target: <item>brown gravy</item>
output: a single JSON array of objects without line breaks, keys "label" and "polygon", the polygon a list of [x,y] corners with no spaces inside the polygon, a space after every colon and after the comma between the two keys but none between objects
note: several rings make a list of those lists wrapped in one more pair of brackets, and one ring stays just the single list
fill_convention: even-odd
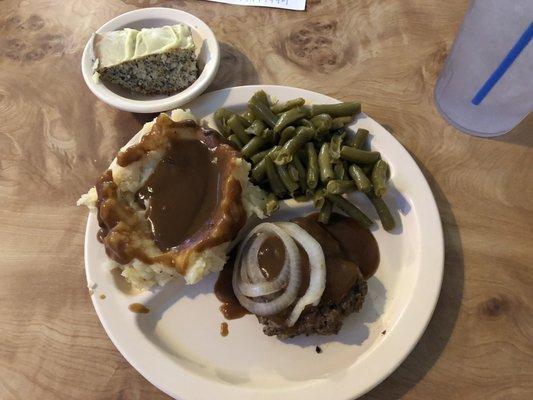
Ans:
[{"label": "brown gravy", "polygon": [[250,312],[243,307],[242,307],[235,295],[232,288],[232,281],[233,265],[235,257],[235,249],[230,255],[229,259],[223,270],[221,271],[215,284],[214,291],[215,295],[222,304],[219,309],[225,318],[229,320],[241,318]]},{"label": "brown gravy", "polygon": [[147,307],[140,303],[133,303],[129,305],[128,308],[131,312],[138,313],[142,313],[144,314],[149,313],[150,310]]},{"label": "brown gravy", "polygon": [[144,201],[150,201],[146,215],[150,224],[155,243],[163,251],[167,251],[195,233],[211,218],[218,203],[218,182],[219,174],[216,166],[213,162],[213,155],[206,146],[197,140],[180,140],[173,141],[170,147],[144,185],[136,194],[137,201],[144,207]]},{"label": "brown gravy", "polygon": [[[302,218],[292,220],[310,233],[322,246],[326,260],[326,287],[321,300],[321,304],[339,303],[342,299],[352,288],[361,274],[366,280],[373,275],[377,269],[379,262],[379,249],[376,241],[370,231],[360,227],[354,220],[339,214],[333,214],[328,225],[323,225],[317,221],[318,214],[314,213]],[[215,286],[215,293],[217,298],[224,303],[220,308],[224,316],[228,319],[240,318],[248,313],[239,303],[233,292],[231,280],[235,257],[231,257],[219,276]],[[263,273],[268,280],[274,279],[279,273],[283,264],[284,256],[284,249],[281,240],[275,236],[266,240],[261,247],[259,253],[259,264]],[[300,296],[304,294],[307,289],[309,281],[309,268],[307,255],[300,247],[300,252],[304,276],[299,292]],[[269,318],[281,322],[285,320],[290,309]]]},{"label": "brown gravy", "polygon": [[259,266],[263,274],[267,280],[273,280],[279,275],[285,258],[285,249],[282,242],[278,237],[273,236],[268,238],[267,238],[259,250],[258,257]]},{"label": "brown gravy", "polygon": [[[156,149],[164,151],[164,155],[144,185],[136,194],[134,205],[121,197],[110,170],[103,174],[96,183],[99,230],[97,237],[104,244],[107,255],[120,264],[128,264],[135,258],[146,264],[160,262],[177,269],[180,274],[186,274],[189,263],[189,258],[199,252],[232,240],[246,221],[246,214],[241,199],[242,189],[239,181],[232,176],[239,154],[217,132],[202,128],[193,121],[174,122],[166,114],[160,114],[150,132],[144,135],[140,142],[117,154],[117,163],[123,167],[141,159],[148,152]],[[148,254],[139,239],[152,239],[163,254],[154,257]],[[145,218],[140,218],[134,209],[137,205],[144,209],[146,200],[150,200]]]},{"label": "brown gravy", "polygon": [[355,220],[343,216],[339,214],[332,214],[330,221],[326,228],[331,235],[338,241],[345,258],[351,261],[357,265],[363,276],[367,280],[376,273],[380,260],[379,248],[376,240],[369,230],[360,226]]},{"label": "brown gravy", "polygon": [[228,336],[229,332],[228,325],[226,322],[222,322],[220,328],[220,334],[223,338],[224,337]]}]

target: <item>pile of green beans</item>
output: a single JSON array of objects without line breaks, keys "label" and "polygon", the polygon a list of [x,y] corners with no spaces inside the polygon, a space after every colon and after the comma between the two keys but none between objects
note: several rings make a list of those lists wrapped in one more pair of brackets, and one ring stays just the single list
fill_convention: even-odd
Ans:
[{"label": "pile of green beans", "polygon": [[336,104],[315,104],[308,106],[302,98],[293,99],[286,102],[272,104],[264,90],[254,94],[247,103],[247,109],[242,115],[226,109],[218,109],[214,116],[219,132],[235,147],[240,150],[243,157],[252,164],[251,180],[269,194],[265,210],[269,215],[277,210],[279,200],[292,198],[298,201],[311,201],[320,209],[319,221],[327,225],[332,214],[337,208],[366,228],[374,222],[343,195],[351,192],[358,191],[365,194],[374,206],[384,228],[388,231],[394,230],[395,221],[383,198],[387,191],[389,167],[378,151],[370,151],[366,146],[369,131],[360,129],[352,136],[346,128],[362,109],[358,102],[348,102]]}]

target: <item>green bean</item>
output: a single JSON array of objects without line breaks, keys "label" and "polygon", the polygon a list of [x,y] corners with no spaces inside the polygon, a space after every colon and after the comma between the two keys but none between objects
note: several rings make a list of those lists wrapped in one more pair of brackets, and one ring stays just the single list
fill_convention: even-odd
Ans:
[{"label": "green bean", "polygon": [[298,124],[301,126],[309,127],[314,129],[314,127],[310,120],[306,118],[302,118],[299,122]]},{"label": "green bean", "polygon": [[[266,155],[259,163],[252,168],[251,175],[253,179],[256,183],[258,183],[264,180],[266,176],[266,165],[265,161]],[[274,155],[280,148],[279,146],[275,146],[271,149],[270,149],[267,155],[270,156],[274,156]]]},{"label": "green bean", "polygon": [[272,149],[269,149],[261,151],[250,157],[250,159],[254,165],[258,164],[270,151]]},{"label": "green bean", "polygon": [[268,193],[267,198],[265,205],[265,212],[267,215],[271,215],[276,212],[279,208],[279,204],[277,196],[273,193]]},{"label": "green bean", "polygon": [[320,210],[318,218],[318,221],[322,223],[323,224],[328,224],[328,223],[330,219],[333,207],[333,203],[329,200],[326,199],[323,204]]},{"label": "green bean", "polygon": [[354,116],[361,111],[361,107],[360,103],[354,102],[343,102],[345,103],[331,104],[316,104],[311,106],[312,114],[314,116],[321,114],[328,114],[332,117]]},{"label": "green bean", "polygon": [[336,206],[343,211],[350,217],[355,220],[359,222],[362,226],[367,228],[371,226],[373,223],[361,210],[349,201],[341,196],[341,195],[329,193],[326,192],[326,198],[332,202]]},{"label": "green bean", "polygon": [[223,136],[227,137],[231,134],[231,130],[227,124],[227,122],[228,110],[221,108],[216,111],[214,115],[214,119],[218,129]]},{"label": "green bean", "polygon": [[307,181],[307,172],[302,162],[301,161],[299,156],[298,155],[293,158],[292,164],[296,169],[298,173],[298,180],[297,178],[302,193],[306,192],[308,188]]},{"label": "green bean", "polygon": [[298,157],[301,162],[304,166],[306,166],[307,160],[307,153],[304,145],[303,147],[298,150],[295,156]]},{"label": "green bean", "polygon": [[336,161],[333,168],[336,179],[343,180],[349,180],[349,177],[343,162],[342,160],[336,160]]},{"label": "green bean", "polygon": [[256,117],[264,122],[272,128],[276,125],[278,118],[277,116],[273,114],[268,105],[268,104],[261,100],[260,96],[256,96],[257,92],[248,102],[248,106],[253,113]]},{"label": "green bean", "polygon": [[333,119],[331,125],[331,129],[338,129],[342,128],[353,121],[353,117],[349,116],[345,116],[347,117],[338,117]]},{"label": "green bean", "polygon": [[260,101],[269,106],[270,106],[270,102],[269,101],[268,96],[265,91],[261,90],[260,89],[257,93],[256,91],[252,97],[255,98]]},{"label": "green bean", "polygon": [[331,129],[332,125],[332,119],[330,115],[326,114],[320,114],[311,118],[311,122],[313,126],[319,134],[321,134],[327,132]]},{"label": "green bean", "polygon": [[318,159],[316,151],[313,143],[309,142],[306,144],[307,166],[307,170],[306,179],[307,185],[309,189],[314,189],[317,187],[319,176],[319,172]]},{"label": "green bean", "polygon": [[386,194],[387,189],[386,185],[388,164],[382,160],[378,160],[374,166],[371,176],[372,183],[374,188],[374,192],[377,197],[381,197]]},{"label": "green bean", "polygon": [[358,190],[362,192],[366,193],[371,192],[372,186],[370,181],[364,172],[360,167],[353,163],[348,169],[349,175],[353,180]]},{"label": "green bean", "polygon": [[288,126],[281,132],[279,145],[283,146],[286,142],[294,137],[296,133],[296,128],[293,126]]},{"label": "green bean", "polygon": [[345,131],[341,134],[337,135],[333,135],[330,142],[330,147],[329,149],[331,157],[336,160],[340,158],[340,151],[345,135]]},{"label": "green bean", "polygon": [[251,125],[247,128],[245,130],[246,133],[256,136],[261,136],[264,131],[267,127],[266,126],[262,121],[257,119],[258,120],[253,121]]},{"label": "green bean", "polygon": [[348,146],[342,146],[340,153],[341,158],[342,158],[353,163],[364,164],[372,164],[376,162],[380,157],[380,153],[373,151],[366,151],[358,149]]},{"label": "green bean", "polygon": [[376,196],[371,192],[367,194],[367,195],[370,200],[374,206],[380,219],[385,230],[390,231],[395,228],[395,221],[388,207],[382,198]]},{"label": "green bean", "polygon": [[235,133],[239,138],[243,144],[249,143],[250,139],[250,138],[248,134],[246,134],[245,129],[240,120],[237,118],[238,116],[237,114],[233,114],[227,121],[227,124],[233,133]]},{"label": "green bean", "polygon": [[331,158],[329,150],[329,143],[324,143],[321,148],[319,152],[318,158],[318,162],[320,175],[320,179],[322,183],[327,184],[328,181],[334,179],[335,177],[332,167]]},{"label": "green bean", "polygon": [[353,181],[339,180],[330,180],[327,184],[327,191],[334,194],[342,194],[354,191],[356,189],[356,185]]},{"label": "green bean", "polygon": [[293,108],[300,107],[305,104],[305,100],[302,98],[296,98],[283,103],[279,103],[275,104],[270,107],[272,112],[275,114],[279,114],[283,112],[285,112]]},{"label": "green bean", "polygon": [[288,166],[284,165],[275,165],[276,170],[283,184],[288,191],[292,198],[293,193],[297,190],[298,190],[299,186],[295,179],[294,181],[290,174]]},{"label": "green bean", "polygon": [[274,132],[278,133],[282,131],[286,127],[307,116],[308,116],[306,109],[300,108],[293,108],[283,113],[278,115],[278,119],[274,127]]},{"label": "green bean", "polygon": [[243,118],[248,121],[249,124],[252,124],[256,119],[251,110],[247,109],[242,115]]},{"label": "green bean", "polygon": [[271,145],[277,145],[279,141],[279,134],[275,133],[272,129],[268,128],[263,132],[264,133],[260,136],[267,140],[267,142]]},{"label": "green bean", "polygon": [[270,154],[264,158],[265,164],[266,172],[268,180],[271,190],[276,196],[281,197],[286,194],[285,186],[282,180],[277,171],[274,163],[272,160]]},{"label": "green bean", "polygon": [[315,208],[322,208],[326,198],[326,192],[324,189],[320,189],[313,193],[312,198],[313,204]]},{"label": "green bean", "polygon": [[292,198],[297,202],[307,202],[313,199],[312,193],[308,193],[307,191],[304,195],[296,196]]},{"label": "green bean", "polygon": [[367,165],[362,165],[361,168],[367,177],[371,177],[371,175],[373,168],[374,165],[372,164],[365,164]]},{"label": "green bean", "polygon": [[248,127],[251,123],[242,116],[230,110],[223,108],[222,108],[216,111],[215,113],[215,117],[217,115],[222,116],[225,120],[229,120],[232,116],[235,116],[244,127]]},{"label": "green bean", "polygon": [[365,143],[369,132],[368,130],[359,128],[357,131],[354,138],[350,144],[350,146],[359,149],[361,149]]},{"label": "green bean", "polygon": [[296,130],[295,136],[284,144],[280,151],[278,152],[276,157],[274,161],[279,165],[283,165],[288,163],[292,161],[294,155],[300,148],[313,139],[315,135],[313,129],[305,127],[298,127]]},{"label": "green bean", "polygon": [[255,136],[245,145],[244,145],[241,151],[242,155],[246,158],[249,158],[257,153],[267,146],[269,141],[265,138],[260,136]]},{"label": "green bean", "polygon": [[290,176],[293,181],[298,182],[299,180],[299,173],[294,164],[294,159],[298,158],[296,157],[294,157],[293,161],[287,165],[288,172]]},{"label": "green bean", "polygon": [[228,138],[229,141],[232,142],[240,151],[243,147],[243,143],[242,142],[236,134],[231,134]]}]

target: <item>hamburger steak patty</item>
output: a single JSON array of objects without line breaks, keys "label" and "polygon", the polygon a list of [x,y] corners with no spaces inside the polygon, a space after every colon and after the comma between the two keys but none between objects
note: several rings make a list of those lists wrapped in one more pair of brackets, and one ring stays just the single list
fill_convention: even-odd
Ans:
[{"label": "hamburger steak patty", "polygon": [[344,320],[347,316],[361,309],[367,292],[367,283],[361,276],[350,291],[343,298],[338,304],[333,303],[325,304],[321,302],[318,306],[312,307],[308,307],[302,314],[294,326],[290,327],[277,323],[276,321],[267,317],[257,316],[260,323],[263,324],[263,333],[269,336],[273,336],[277,335],[279,339],[289,338],[303,334],[307,335],[314,334],[324,335],[337,334],[341,328]]}]

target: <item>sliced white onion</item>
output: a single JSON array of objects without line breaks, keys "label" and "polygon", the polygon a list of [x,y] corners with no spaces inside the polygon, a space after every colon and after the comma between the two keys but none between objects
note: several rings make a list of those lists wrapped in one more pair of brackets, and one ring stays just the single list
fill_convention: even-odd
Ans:
[{"label": "sliced white onion", "polygon": [[[240,247],[237,254],[233,275],[232,284],[234,292],[241,305],[254,314],[261,316],[267,316],[275,314],[285,309],[295,301],[300,284],[301,278],[300,257],[298,249],[293,239],[283,229],[272,223],[262,223],[254,228],[246,237]],[[252,300],[243,293],[240,288],[243,284],[249,284],[249,282],[243,282],[242,276],[240,271],[245,267],[242,263],[243,250],[247,247],[247,243],[256,233],[270,233],[279,237],[282,241],[285,247],[289,273],[288,284],[284,292],[273,300],[264,302]]]},{"label": "sliced white onion", "polygon": [[260,245],[266,238],[263,233],[255,234],[255,240],[252,241],[253,235],[251,233],[243,240],[241,246],[245,246],[243,255],[244,254],[248,255],[239,260],[239,265],[241,265],[240,272],[240,281],[247,283],[252,283],[260,281],[259,277],[251,269],[247,261],[251,250],[259,252]]},{"label": "sliced white onion", "polygon": [[300,316],[306,306],[311,304],[317,306],[325,288],[326,280],[326,267],[324,254],[321,245],[306,231],[295,223],[289,222],[279,222],[275,224],[280,227],[302,246],[308,255],[310,271],[309,284],[307,291],[296,303],[289,317],[286,322],[289,327],[294,325]]},{"label": "sliced white onion", "polygon": [[244,270],[252,284],[253,283],[265,282],[266,279],[261,270],[258,261],[258,255],[261,247],[266,240],[270,236],[263,232],[256,236],[252,243],[245,259],[246,266],[242,268],[241,275]]}]

